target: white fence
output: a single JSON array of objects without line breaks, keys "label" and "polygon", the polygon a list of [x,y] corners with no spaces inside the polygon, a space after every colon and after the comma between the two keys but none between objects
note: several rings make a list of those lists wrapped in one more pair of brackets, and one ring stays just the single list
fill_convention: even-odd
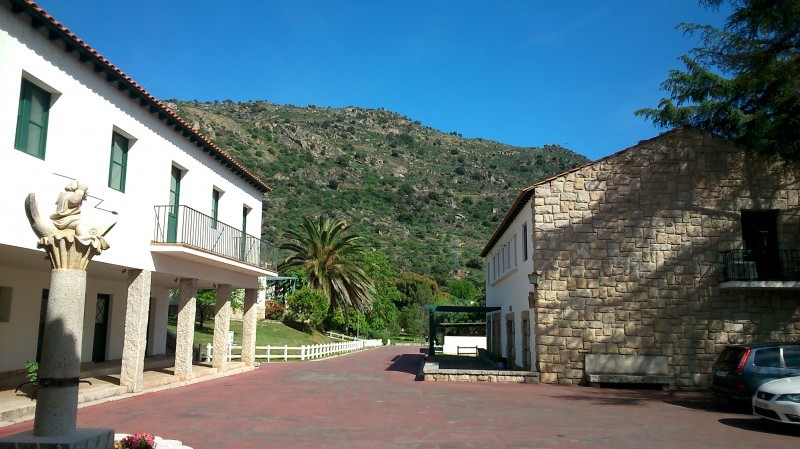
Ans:
[{"label": "white fence", "polygon": [[359,338],[346,335],[329,331],[325,333],[328,337],[333,339],[345,341],[354,341],[359,340]]},{"label": "white fence", "polygon": [[[274,346],[270,345],[264,346],[256,346],[256,352],[255,356],[257,360],[264,360],[268,363],[275,361],[302,360],[308,360],[326,357],[339,354],[361,350],[366,348],[382,346],[382,340],[357,340],[353,341],[349,341],[315,345],[305,345],[298,347],[286,346]],[[228,352],[228,361],[241,360],[242,345],[229,345]],[[209,361],[213,360],[213,349],[211,344],[206,344],[204,349],[201,353],[201,357]]]}]

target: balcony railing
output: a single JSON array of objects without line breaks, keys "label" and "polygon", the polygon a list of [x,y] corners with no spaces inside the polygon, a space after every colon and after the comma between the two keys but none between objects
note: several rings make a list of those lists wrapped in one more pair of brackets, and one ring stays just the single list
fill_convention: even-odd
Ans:
[{"label": "balcony railing", "polygon": [[155,224],[153,242],[179,244],[187,246],[252,265],[269,268],[275,268],[277,254],[273,247],[259,239],[240,230],[186,206],[155,206]]},{"label": "balcony railing", "polygon": [[749,250],[732,250],[723,252],[723,282],[732,281],[800,281],[800,248],[783,248],[770,255],[757,254]]}]

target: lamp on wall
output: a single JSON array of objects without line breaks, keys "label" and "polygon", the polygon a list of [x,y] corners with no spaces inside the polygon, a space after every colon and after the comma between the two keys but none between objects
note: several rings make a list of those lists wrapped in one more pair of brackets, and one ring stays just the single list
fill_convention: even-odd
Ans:
[{"label": "lamp on wall", "polygon": [[538,287],[541,275],[537,272],[535,271],[529,274],[528,275],[529,283],[533,285],[534,287]]}]

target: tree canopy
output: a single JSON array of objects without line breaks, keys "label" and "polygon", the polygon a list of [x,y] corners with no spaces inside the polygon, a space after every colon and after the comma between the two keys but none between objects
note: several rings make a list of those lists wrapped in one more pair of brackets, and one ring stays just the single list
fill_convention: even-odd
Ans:
[{"label": "tree canopy", "polygon": [[[670,93],[670,98],[663,98],[657,109],[647,108],[636,111],[636,115],[643,116],[661,127],[674,127],[688,124],[718,134],[754,151],[781,155],[800,159],[800,0],[729,0],[733,10],[722,29],[706,25],[683,23],[678,26],[688,34],[699,34],[703,46],[691,50],[691,56],[680,57],[686,70],[671,70],[667,80],[662,83],[662,88]],[[700,0],[706,7],[718,8],[725,0]]]},{"label": "tree canopy", "polygon": [[279,271],[283,272],[294,267],[299,267],[305,272],[309,286],[324,292],[332,306],[339,306],[344,309],[346,321],[350,307],[362,311],[370,310],[372,300],[373,284],[358,263],[358,259],[363,253],[364,249],[359,243],[358,235],[348,233],[349,227],[344,221],[327,219],[321,216],[314,219],[303,215],[301,219],[300,231],[291,230],[287,232],[288,241],[282,244],[280,248],[289,251],[290,255],[280,264]]}]

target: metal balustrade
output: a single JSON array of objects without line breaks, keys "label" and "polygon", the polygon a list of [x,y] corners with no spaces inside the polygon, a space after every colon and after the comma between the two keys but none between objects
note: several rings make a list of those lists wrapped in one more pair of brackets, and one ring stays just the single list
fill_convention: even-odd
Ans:
[{"label": "metal balustrade", "polygon": [[271,245],[257,238],[212,217],[204,214],[187,206],[155,206],[154,243],[179,244],[256,266],[271,268],[275,268],[277,253]]},{"label": "metal balustrade", "polygon": [[800,281],[800,248],[781,248],[771,255],[757,254],[749,250],[731,250],[723,252],[723,282],[732,281]]}]

